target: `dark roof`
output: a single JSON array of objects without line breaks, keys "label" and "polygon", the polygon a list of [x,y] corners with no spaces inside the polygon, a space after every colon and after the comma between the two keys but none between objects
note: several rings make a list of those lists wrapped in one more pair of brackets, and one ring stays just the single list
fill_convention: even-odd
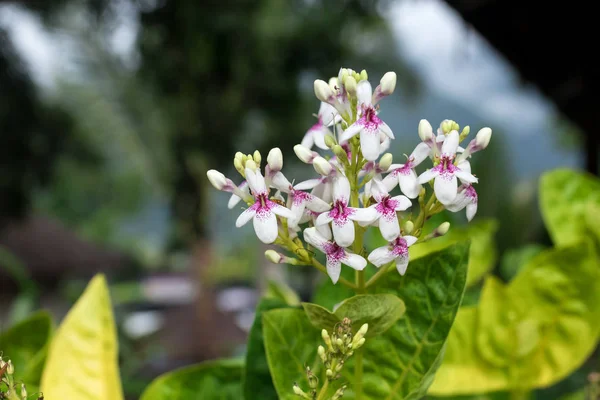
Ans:
[{"label": "dark roof", "polygon": [[596,130],[600,108],[600,77],[598,65],[594,62],[598,49],[598,15],[595,11],[595,3],[579,1],[569,2],[530,2],[487,0],[445,0],[460,13],[464,20],[478,31],[501,53],[514,65],[524,79],[533,83],[556,104],[563,114],[580,128],[586,137],[587,169],[597,174],[598,168],[598,154],[600,139]]}]

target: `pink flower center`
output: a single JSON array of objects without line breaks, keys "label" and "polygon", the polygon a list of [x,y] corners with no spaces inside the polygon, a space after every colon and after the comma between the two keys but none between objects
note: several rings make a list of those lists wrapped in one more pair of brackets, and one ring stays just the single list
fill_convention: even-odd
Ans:
[{"label": "pink flower center", "polygon": [[251,208],[254,209],[258,218],[263,218],[271,214],[271,210],[275,205],[275,203],[268,199],[268,192],[263,192],[255,196],[255,202]]},{"label": "pink flower center", "polygon": [[401,237],[398,237],[398,238],[393,241],[392,244],[393,247],[391,251],[393,255],[397,257],[402,256],[404,256],[408,254],[408,245],[405,239]]},{"label": "pink flower center", "polygon": [[369,133],[379,133],[379,127],[382,123],[382,121],[376,114],[376,109],[372,106],[363,106],[363,114],[360,119],[360,123],[363,125],[363,129]]},{"label": "pink flower center", "polygon": [[469,185],[465,190],[465,196],[471,200],[471,202],[476,203],[478,200],[478,196],[473,186],[471,185]]},{"label": "pink flower center", "polygon": [[443,177],[449,177],[453,176],[458,169],[453,163],[454,155],[442,154],[440,158],[440,163],[433,169],[436,171]]},{"label": "pink flower center", "polygon": [[415,167],[414,162],[414,157],[410,157],[405,164],[401,167],[393,171],[394,176],[400,175],[408,175],[410,174],[412,169]]},{"label": "pink flower center", "polygon": [[385,196],[375,207],[375,208],[380,215],[388,220],[393,220],[396,216],[396,208],[399,202],[393,199],[389,196]]},{"label": "pink flower center", "polygon": [[329,213],[329,217],[333,218],[335,224],[344,225],[347,221],[348,217],[354,213],[354,209],[347,207],[347,203],[344,198],[340,200],[336,200],[332,209]]},{"label": "pink flower center", "polygon": [[344,248],[340,247],[337,243],[333,242],[328,242],[324,247],[325,253],[329,261],[333,261],[338,262],[342,261],[346,256],[346,252],[345,252]]},{"label": "pink flower center", "polygon": [[297,206],[302,204],[310,200],[312,196],[311,194],[298,190],[292,190],[291,194],[293,199],[293,204]]}]

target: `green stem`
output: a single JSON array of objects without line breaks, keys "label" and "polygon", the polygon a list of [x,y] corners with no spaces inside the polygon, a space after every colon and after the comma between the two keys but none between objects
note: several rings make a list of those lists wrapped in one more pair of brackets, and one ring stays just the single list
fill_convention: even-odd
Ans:
[{"label": "green stem", "polygon": [[[327,274],[327,272],[326,267],[322,265],[319,261],[312,257],[311,261],[311,265],[312,265],[320,271],[326,274]],[[357,290],[357,285],[353,283],[342,277],[339,277],[339,282],[350,288],[354,290]]]},{"label": "green stem", "polygon": [[326,379],[324,384],[319,393],[317,397],[317,400],[323,400],[326,398],[327,388],[328,390],[329,381],[330,380]]},{"label": "green stem", "polygon": [[363,348],[359,348],[356,352],[354,356],[355,360],[354,381],[354,385],[355,399],[360,400],[362,397],[362,390],[363,368]]},{"label": "green stem", "polygon": [[529,399],[529,393],[525,390],[516,389],[510,392],[510,400],[525,400]]},{"label": "green stem", "polygon": [[434,194],[433,192],[427,203],[421,210],[414,224],[414,230],[415,236],[419,237],[422,229],[427,217],[429,210],[436,200],[435,192]]},{"label": "green stem", "polygon": [[394,261],[390,263],[385,265],[379,268],[379,269],[376,274],[371,277],[366,283],[365,288],[368,288],[373,285],[384,275],[390,270],[390,267],[394,265]]}]

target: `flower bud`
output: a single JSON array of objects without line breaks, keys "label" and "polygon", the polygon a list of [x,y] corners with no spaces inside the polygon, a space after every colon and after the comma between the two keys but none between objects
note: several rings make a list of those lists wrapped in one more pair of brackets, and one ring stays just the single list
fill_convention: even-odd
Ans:
[{"label": "flower bud", "polygon": [[360,337],[364,337],[368,331],[368,323],[364,323],[359,330],[356,335],[360,335]]},{"label": "flower bud", "polygon": [[353,345],[353,349],[355,350],[363,346],[366,340],[365,338],[361,338]]},{"label": "flower bud", "polygon": [[321,333],[322,334],[322,338],[327,346],[330,352],[331,352],[334,350],[332,345],[331,338],[328,333],[327,330],[323,329]]},{"label": "flower bud", "polygon": [[333,135],[329,134],[326,134],[324,137],[324,141],[326,146],[331,149],[332,148],[337,144],[335,139]]},{"label": "flower bud", "polygon": [[265,251],[265,255],[266,259],[273,263],[277,264],[281,263],[283,259],[282,255],[274,250],[270,249],[270,250]]},{"label": "flower bud", "polygon": [[360,76],[361,80],[368,80],[368,76],[367,71],[363,69],[360,73]]},{"label": "flower bud", "polygon": [[234,161],[234,166],[237,171],[243,176],[244,176],[244,167],[242,163],[242,159],[241,157],[239,158],[235,158]]},{"label": "flower bud", "polygon": [[308,366],[307,368],[307,378],[309,385],[310,388],[313,389],[317,388],[318,384],[318,378],[312,372]]},{"label": "flower bud", "polygon": [[279,171],[282,169],[283,165],[283,158],[282,153],[280,149],[276,147],[276,148],[271,149],[267,157],[267,163],[272,171]]},{"label": "flower bud", "polygon": [[410,221],[406,221],[404,225],[404,234],[408,235],[409,234],[414,230],[414,224],[413,222],[409,220]]},{"label": "flower bud", "polygon": [[356,95],[357,87],[357,83],[355,78],[351,76],[349,76],[345,78],[344,82],[344,86],[346,90],[350,95],[354,96]]},{"label": "flower bud", "polygon": [[293,387],[293,390],[295,394],[301,397],[306,399],[310,399],[312,397],[310,397],[299,387],[297,383],[295,383]]},{"label": "flower bud", "polygon": [[450,227],[450,223],[448,222],[444,222],[438,226],[434,232],[434,237],[437,237],[445,235],[448,231]]},{"label": "flower bud", "polygon": [[255,173],[258,168],[257,164],[251,159],[248,159],[245,164],[245,168],[248,169],[252,170]]},{"label": "flower bud", "polygon": [[294,151],[297,156],[301,161],[305,163],[310,164],[312,163],[316,153],[304,146],[299,144],[294,146]]},{"label": "flower bud", "polygon": [[486,148],[488,145],[491,139],[492,134],[492,130],[488,127],[484,127],[477,133],[476,138],[475,137],[477,147],[481,150]]},{"label": "flower bud", "polygon": [[343,163],[348,161],[348,156],[346,152],[343,148],[343,147],[338,144],[332,147],[332,151],[335,155],[339,161]]},{"label": "flower bud", "polygon": [[336,372],[340,372],[343,368],[343,362],[341,362],[335,366],[335,370]]},{"label": "flower bud", "polygon": [[314,85],[314,91],[317,98],[321,101],[329,103],[334,95],[332,90],[331,88],[325,81],[321,80],[315,80]]},{"label": "flower bud", "polygon": [[347,387],[348,386],[344,385],[338,389],[335,393],[331,399],[332,400],[338,400],[342,398],[344,394],[344,392]]},{"label": "flower bud", "polygon": [[388,170],[391,165],[393,161],[393,155],[390,153],[385,153],[381,158],[379,162],[379,166],[381,170],[386,171]]},{"label": "flower bud", "polygon": [[13,375],[14,371],[14,367],[11,360],[9,359],[7,363],[6,373],[9,375]]},{"label": "flower bud", "polygon": [[454,130],[459,130],[459,126],[456,122],[452,120],[446,119],[441,123],[440,127],[443,133],[447,134]]},{"label": "flower bud", "polygon": [[339,349],[342,349],[344,345],[344,344],[341,338],[337,338],[335,341],[335,343]]},{"label": "flower bud", "polygon": [[318,156],[313,161],[313,166],[316,172],[321,175],[324,176],[328,176],[331,172],[333,168],[329,162],[322,157]]},{"label": "flower bud", "polygon": [[395,72],[389,72],[385,73],[381,80],[380,79],[381,93],[386,96],[387,96],[393,93],[395,89],[397,77]]},{"label": "flower bud", "polygon": [[207,176],[211,184],[218,190],[222,190],[227,184],[227,179],[223,174],[216,170],[212,169],[208,171],[207,172]]},{"label": "flower bud", "polygon": [[28,394],[27,393],[26,387],[24,383],[22,383],[21,386],[21,398],[23,399],[27,399]]},{"label": "flower bud", "polygon": [[337,89],[339,86],[339,82],[337,77],[333,77],[329,79],[328,84],[329,86],[332,91],[333,92],[337,91]]},{"label": "flower bud", "polygon": [[262,160],[262,157],[259,151],[258,150],[255,150],[254,154],[253,152],[253,159],[257,165],[261,165],[260,164]]},{"label": "flower bud", "polygon": [[326,363],[327,359],[326,352],[325,353],[325,348],[321,345],[319,345],[318,350],[317,352],[323,363]]},{"label": "flower bud", "polygon": [[423,142],[427,142],[432,140],[433,138],[433,130],[431,124],[425,119],[423,119],[419,121],[418,132],[419,136]]},{"label": "flower bud", "polygon": [[329,378],[333,377],[333,371],[331,369],[327,369],[326,372],[326,376]]}]

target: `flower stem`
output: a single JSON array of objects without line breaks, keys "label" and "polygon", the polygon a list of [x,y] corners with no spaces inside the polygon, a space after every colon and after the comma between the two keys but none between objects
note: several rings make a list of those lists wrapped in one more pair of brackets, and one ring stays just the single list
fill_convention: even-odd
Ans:
[{"label": "flower stem", "polygon": [[363,348],[359,348],[356,352],[354,356],[355,360],[354,383],[354,387],[353,387],[355,394],[355,399],[360,400],[362,397],[362,390],[363,368]]},{"label": "flower stem", "polygon": [[323,386],[319,392],[317,398],[317,400],[324,400],[326,397],[329,381],[330,380],[326,379],[323,385]]},{"label": "flower stem", "polygon": [[429,214],[430,209],[436,200],[435,192],[434,194],[433,192],[427,203],[420,211],[418,216],[414,224],[414,228],[415,236],[419,237],[424,224],[427,218],[428,212]]},{"label": "flower stem", "polygon": [[366,283],[365,288],[368,288],[373,285],[384,275],[390,270],[390,267],[394,265],[394,261],[390,263],[385,265],[379,268],[379,269],[376,274],[371,277]]},{"label": "flower stem", "polygon": [[[327,272],[326,267],[322,265],[319,261],[312,257],[311,261],[311,265],[312,265],[320,271],[326,274],[327,274]],[[353,283],[342,277],[339,277],[339,282],[350,288],[354,290],[357,290],[357,285]]]}]

